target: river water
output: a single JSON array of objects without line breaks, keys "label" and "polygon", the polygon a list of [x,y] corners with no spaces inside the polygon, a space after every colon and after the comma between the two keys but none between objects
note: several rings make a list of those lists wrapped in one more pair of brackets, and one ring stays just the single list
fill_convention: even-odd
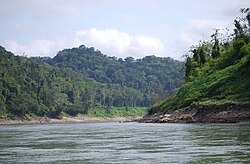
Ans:
[{"label": "river water", "polygon": [[145,164],[150,163],[154,164],[161,163],[250,163],[250,124],[206,124],[202,125],[196,124],[155,124],[133,123],[102,122],[96,123],[65,123],[43,124],[21,125],[0,125],[0,163],[89,163],[93,164],[108,163],[118,163]]}]

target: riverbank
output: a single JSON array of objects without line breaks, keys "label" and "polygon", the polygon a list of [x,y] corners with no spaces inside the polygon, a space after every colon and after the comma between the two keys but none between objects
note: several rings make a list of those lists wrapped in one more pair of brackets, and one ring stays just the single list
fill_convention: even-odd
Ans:
[{"label": "riverbank", "polygon": [[247,104],[235,105],[231,104],[221,106],[209,105],[193,105],[186,108],[173,111],[166,113],[155,113],[144,117],[138,122],[149,123],[233,123],[246,122],[250,122],[250,105],[248,102]]},{"label": "riverbank", "polygon": [[82,116],[78,116],[76,117],[63,117],[59,119],[55,119],[46,117],[32,117],[25,119],[14,119],[16,120],[10,119],[0,119],[0,125],[4,125],[21,124],[26,124],[49,123],[56,123],[75,122],[97,122],[112,121],[125,122],[129,122],[135,120],[139,120],[143,117],[94,117]]}]

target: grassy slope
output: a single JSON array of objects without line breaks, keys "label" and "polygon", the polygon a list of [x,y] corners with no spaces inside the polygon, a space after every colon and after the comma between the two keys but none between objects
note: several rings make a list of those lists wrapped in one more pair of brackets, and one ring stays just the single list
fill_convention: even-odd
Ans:
[{"label": "grassy slope", "polygon": [[[162,112],[165,113],[169,111],[175,110],[187,107],[194,104],[199,105],[208,106],[212,105],[221,106],[231,104],[242,104],[250,102],[250,54],[249,47],[246,54],[243,58],[235,61],[236,52],[232,50],[224,53],[223,56],[209,63],[213,65],[208,71],[199,77],[194,80],[183,85],[178,91],[176,95],[170,98],[166,99],[152,107],[149,111],[149,114],[158,113]],[[206,69],[206,67],[203,68]]]}]

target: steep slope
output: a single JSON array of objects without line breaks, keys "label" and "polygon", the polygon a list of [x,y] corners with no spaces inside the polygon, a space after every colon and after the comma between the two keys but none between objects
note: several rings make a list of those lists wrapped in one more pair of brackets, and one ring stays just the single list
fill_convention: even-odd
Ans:
[{"label": "steep slope", "polygon": [[149,114],[144,121],[151,122],[229,122],[250,121],[250,66],[249,54],[236,64],[228,67],[224,69],[213,72],[200,77],[191,82],[189,82],[182,86],[175,96],[161,102],[150,109]]},{"label": "steep slope", "polygon": [[[216,40],[217,30],[215,34],[215,39],[212,44],[204,43],[191,50],[193,52],[193,56],[187,57],[186,64],[186,78],[187,82],[180,88],[175,96],[162,101],[151,108],[147,116],[141,121],[146,122],[231,122],[250,121],[250,44],[249,25],[240,25],[239,22],[235,21],[236,28],[234,38],[230,41],[223,44],[218,44],[218,40]],[[203,61],[201,60],[204,54],[205,54]],[[219,49],[215,47],[219,45]]]}]

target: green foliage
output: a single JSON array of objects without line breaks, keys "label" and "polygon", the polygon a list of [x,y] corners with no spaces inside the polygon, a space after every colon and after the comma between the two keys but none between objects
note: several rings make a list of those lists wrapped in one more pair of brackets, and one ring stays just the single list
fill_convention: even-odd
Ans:
[{"label": "green foliage", "polygon": [[212,50],[212,56],[214,59],[219,57],[220,55],[220,50],[219,41],[217,40],[216,39]]},{"label": "green foliage", "polygon": [[200,48],[199,54],[200,58],[200,64],[202,65],[206,62],[206,58],[203,46]]},{"label": "green foliage", "polygon": [[[149,110],[149,114],[152,114],[156,112],[165,112],[185,108],[194,104],[204,105],[221,106],[231,104],[240,104],[249,103],[250,99],[250,34],[245,26],[236,21],[235,24],[237,32],[227,46],[222,49],[214,48],[219,45],[216,42],[218,34],[214,34],[215,39],[208,45],[212,46],[206,50],[213,50],[205,53],[212,53],[212,55],[207,55],[205,63],[201,65],[198,64],[200,59],[197,57],[199,48],[202,49],[203,45],[196,46],[195,51],[193,51],[193,59],[189,55],[186,60],[186,82],[178,91],[175,96],[166,99],[155,105]],[[213,51],[217,51],[221,55],[216,55]]]},{"label": "green foliage", "polygon": [[[75,71],[80,72],[89,78],[101,83],[103,86],[96,91],[92,91],[91,95],[99,94],[97,100],[104,106],[114,106],[118,107],[127,106],[140,106],[144,107],[149,106],[166,97],[171,91],[180,86],[180,79],[183,78],[184,74],[182,70],[183,66],[183,63],[169,58],[163,58],[152,56],[147,56],[141,59],[136,60],[132,57],[128,57],[124,59],[118,59],[114,57],[109,57],[103,54],[98,50],[96,50],[92,47],[88,48],[83,45],[77,48],[67,49],[59,52],[53,59],[39,59],[50,64],[62,68],[70,68]],[[90,109],[93,105],[93,102],[88,102]]]},{"label": "green foliage", "polygon": [[241,26],[240,21],[236,20],[234,20],[234,24],[236,28],[237,29],[234,29],[236,37],[242,37],[240,36],[244,35],[244,33],[242,25]]},{"label": "green foliage", "polygon": [[95,83],[91,84],[84,79],[81,74],[80,74],[68,69],[61,69],[53,67],[45,63],[37,61],[34,57],[29,59],[24,57],[16,56],[2,48],[1,46],[0,51],[0,105],[0,116],[15,117],[22,117],[24,118],[28,115],[59,117],[61,113],[65,106],[76,105],[80,106],[81,102],[77,100],[81,99],[79,96],[83,89],[90,86],[95,87]]},{"label": "green foliage", "polygon": [[195,50],[192,50],[193,54],[193,60],[197,63],[201,62],[200,61],[199,51],[197,49],[193,49]]},{"label": "green foliage", "polygon": [[189,82],[182,86],[175,96],[161,102],[153,107],[151,113],[161,110],[164,111],[170,110],[174,110],[186,107],[194,103],[208,104],[209,101],[211,105],[212,103],[216,104],[227,101],[225,102],[237,103],[249,101],[250,99],[249,94],[248,97],[242,96],[250,92],[250,81],[249,66],[242,63],[249,63],[249,54],[245,57],[235,65],[232,65],[221,70],[217,70],[200,77],[191,82]]},{"label": "green foliage", "polygon": [[116,107],[106,108],[104,111],[103,108],[99,106],[95,108],[88,113],[88,116],[93,117],[93,116],[104,117],[130,117],[143,116],[147,113],[148,109],[147,107]]},{"label": "green foliage", "polygon": [[17,56],[7,51],[2,47],[0,47],[0,117],[23,118],[27,118],[31,115],[40,116],[46,116],[55,118],[59,118],[63,115],[75,116],[79,114],[105,116],[110,116],[141,115],[144,108],[161,99],[167,95],[170,91],[179,86],[179,80],[184,76],[181,71],[182,63],[169,58],[158,58],[153,56],[149,56],[142,59],[135,60],[131,57],[124,59],[117,59],[114,57],[108,57],[93,48],[87,48],[81,45],[80,47],[61,51],[55,58],[29,58]]},{"label": "green foliage", "polygon": [[240,54],[239,52],[240,57],[243,57],[248,55],[249,53],[250,55],[250,43],[249,43],[245,45],[240,48]]},{"label": "green foliage", "polygon": [[188,58],[187,56],[185,64],[186,69],[186,73],[185,76],[188,77],[190,76],[190,74],[192,67],[192,60],[189,56]]}]

